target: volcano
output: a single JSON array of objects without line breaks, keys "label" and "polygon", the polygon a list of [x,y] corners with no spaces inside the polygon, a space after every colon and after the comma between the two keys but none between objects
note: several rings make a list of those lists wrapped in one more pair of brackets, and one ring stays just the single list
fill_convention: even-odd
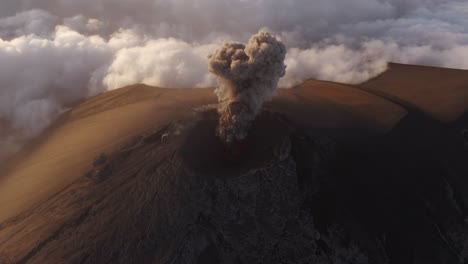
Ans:
[{"label": "volcano", "polygon": [[397,263],[468,263],[468,71],[396,64],[390,64],[387,72],[363,84],[352,85],[310,80],[290,89],[280,89],[272,101],[266,103],[254,122],[237,155],[215,133],[219,118],[213,89],[164,89],[139,84],[104,93],[83,102],[62,115],[51,127],[3,165],[0,181],[0,263]]}]

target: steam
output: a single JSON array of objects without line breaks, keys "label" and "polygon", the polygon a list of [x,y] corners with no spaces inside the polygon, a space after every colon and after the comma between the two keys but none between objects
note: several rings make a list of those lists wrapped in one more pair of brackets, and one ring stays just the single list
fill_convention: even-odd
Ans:
[{"label": "steam", "polygon": [[[312,2],[305,0],[259,0],[255,1],[235,0],[157,0],[153,1],[141,0],[130,1],[124,0],[45,0],[41,1],[21,0],[1,0],[0,19],[0,156],[18,150],[24,142],[38,134],[62,112],[90,96],[131,84],[138,83],[164,87],[214,87],[217,81],[206,68],[207,58],[225,41],[246,42],[251,35],[263,29],[279,36],[288,48],[284,62],[287,66],[286,74],[279,80],[278,87],[291,87],[308,78],[348,83],[360,83],[385,71],[388,61],[456,68],[468,69],[468,2],[459,0],[316,0]],[[253,108],[245,112],[257,111]]]},{"label": "steam", "polygon": [[269,100],[275,93],[279,79],[284,76],[286,67],[284,61],[286,54],[286,48],[280,40],[266,32],[261,32],[251,37],[247,45],[240,43],[224,43],[223,47],[210,56],[209,65],[209,71],[215,75],[220,86],[214,91],[217,94],[220,105],[219,111],[221,116],[218,128],[218,134],[220,138],[227,142],[239,141],[246,137],[250,126],[265,100]]}]

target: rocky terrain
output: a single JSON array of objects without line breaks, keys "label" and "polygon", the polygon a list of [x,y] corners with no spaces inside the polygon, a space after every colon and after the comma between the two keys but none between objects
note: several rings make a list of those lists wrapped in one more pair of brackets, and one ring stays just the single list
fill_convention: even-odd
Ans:
[{"label": "rocky terrain", "polygon": [[[234,155],[231,147],[222,143],[214,134],[218,119],[209,90],[189,90],[186,98],[183,92],[146,87],[131,87],[99,96],[73,109],[47,135],[48,141],[39,141],[29,146],[29,156],[22,153],[12,161],[7,174],[1,177],[8,200],[0,200],[5,205],[0,211],[0,263],[344,263],[425,263],[468,263],[468,147],[465,133],[468,126],[468,116],[458,102],[454,111],[446,111],[448,103],[441,102],[434,110],[392,90],[376,90],[379,78],[357,87],[316,81],[309,81],[291,90],[281,90],[276,98],[267,105],[255,122],[239,153]],[[111,146],[103,144],[108,138],[99,140],[102,147],[95,146],[92,152],[77,144],[62,152],[49,146],[83,135],[93,139],[92,133],[67,129],[67,124],[85,128],[98,122],[104,129],[108,118],[118,112],[131,124],[109,122],[109,130],[115,129],[111,142],[120,142]],[[37,153],[47,153],[56,159],[63,159],[60,170],[54,172],[53,160]],[[22,173],[34,180],[34,184],[19,180]],[[397,66],[396,71],[409,70],[410,66]],[[36,171],[42,178],[36,180],[31,171]],[[396,78],[394,68],[388,72]],[[74,157],[76,162],[66,163]]]}]

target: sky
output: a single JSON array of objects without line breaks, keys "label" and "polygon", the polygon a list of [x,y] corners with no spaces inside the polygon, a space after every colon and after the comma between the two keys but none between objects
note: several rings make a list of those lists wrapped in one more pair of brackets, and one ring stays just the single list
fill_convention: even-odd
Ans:
[{"label": "sky", "polygon": [[468,5],[466,1],[446,0],[192,0],[0,0],[0,159],[18,150],[24,142],[38,134],[60,114],[74,104],[99,93],[137,83],[171,88],[192,87],[211,87],[216,85],[215,79],[208,71],[208,57],[225,41],[245,42],[255,33],[265,30],[280,37],[287,48],[286,73],[279,83],[280,87],[291,87],[309,78],[347,83],[361,83],[387,70],[387,62],[395,62],[455,68],[468,69]]}]

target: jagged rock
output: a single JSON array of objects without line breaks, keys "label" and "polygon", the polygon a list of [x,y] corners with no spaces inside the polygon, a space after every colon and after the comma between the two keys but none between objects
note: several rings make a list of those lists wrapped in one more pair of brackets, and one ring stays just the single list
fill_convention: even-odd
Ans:
[{"label": "jagged rock", "polygon": [[94,160],[93,165],[95,167],[103,165],[107,160],[107,156],[103,153],[101,154]]}]

